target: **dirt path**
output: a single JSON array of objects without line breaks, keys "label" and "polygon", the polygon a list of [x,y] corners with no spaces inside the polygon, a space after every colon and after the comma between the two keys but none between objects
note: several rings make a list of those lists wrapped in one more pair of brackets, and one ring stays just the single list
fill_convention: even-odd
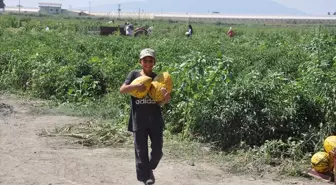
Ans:
[{"label": "dirt path", "polygon": [[[53,137],[41,137],[37,134],[44,128],[49,129],[69,123],[78,123],[84,121],[79,118],[65,116],[43,115],[35,115],[30,113],[30,108],[34,106],[34,102],[20,100],[6,96],[0,95],[0,184],[3,185],[129,185],[137,183],[135,176],[135,163],[132,149],[122,149],[110,148],[90,149],[78,146],[70,145],[65,145],[65,138]],[[155,173],[158,185],[269,185],[291,184],[300,185],[312,185],[325,184],[318,181],[314,181],[303,179],[289,179],[278,181],[274,181],[270,179],[255,179],[245,176],[234,176],[212,165],[204,163],[199,163],[193,166],[166,158],[163,159]]]}]

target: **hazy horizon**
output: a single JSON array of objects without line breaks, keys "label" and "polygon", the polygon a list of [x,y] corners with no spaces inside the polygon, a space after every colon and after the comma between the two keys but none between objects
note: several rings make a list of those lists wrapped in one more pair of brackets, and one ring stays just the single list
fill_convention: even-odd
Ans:
[{"label": "hazy horizon", "polygon": [[[89,0],[85,2],[81,0],[20,0],[20,4],[24,7],[38,7],[38,3],[41,2],[58,3],[62,4],[62,8],[67,9],[73,9],[88,10],[89,5],[92,12],[98,12],[100,11],[105,12],[103,7],[109,6],[111,11],[117,11],[117,4],[121,4],[122,10],[127,11],[126,7],[123,9],[126,5],[139,4],[139,2],[145,2],[150,0],[115,0],[107,2],[106,0]],[[301,12],[312,15],[327,15],[328,12],[332,13],[336,11],[336,0],[318,0],[320,1],[312,0],[264,0],[267,1],[277,3],[284,6],[289,9],[296,10],[299,12]],[[6,6],[15,6],[19,4],[19,0],[4,0]],[[202,6],[202,1],[198,0],[200,1],[194,2],[192,6]],[[234,4],[234,2],[222,0],[223,3],[228,6]],[[269,8],[266,4],[262,4],[260,8],[266,10]],[[167,1],[163,0],[156,0],[156,2],[166,3],[167,5]],[[158,13],[161,10],[157,8],[155,9]],[[245,14],[250,14],[247,9]],[[284,14],[289,14],[284,11]],[[262,14],[264,12],[259,12]],[[178,6],[175,7],[178,9]],[[234,12],[229,13],[235,13]],[[281,14],[281,12],[278,13]]]}]

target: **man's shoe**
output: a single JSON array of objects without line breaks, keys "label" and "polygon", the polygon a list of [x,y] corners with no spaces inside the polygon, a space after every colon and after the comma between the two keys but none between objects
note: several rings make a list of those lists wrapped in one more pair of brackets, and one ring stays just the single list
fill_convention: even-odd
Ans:
[{"label": "man's shoe", "polygon": [[151,185],[155,183],[155,179],[154,174],[152,169],[150,172],[150,177],[146,182],[147,185]]},{"label": "man's shoe", "polygon": [[147,185],[146,182],[140,181],[139,181],[137,185]]}]

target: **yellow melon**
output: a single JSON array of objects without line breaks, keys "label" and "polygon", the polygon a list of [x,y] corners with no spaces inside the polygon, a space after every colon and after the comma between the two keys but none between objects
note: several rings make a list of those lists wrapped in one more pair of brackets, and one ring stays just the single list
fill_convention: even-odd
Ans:
[{"label": "yellow melon", "polygon": [[329,172],[333,167],[333,162],[332,158],[330,158],[329,154],[325,152],[318,152],[314,154],[311,159],[311,164],[313,169],[318,172],[323,173]]},{"label": "yellow melon", "polygon": [[148,93],[149,95],[154,101],[159,102],[163,101],[164,100],[164,96],[161,89],[166,87],[165,86],[163,83],[162,83],[155,81],[154,80],[151,84],[151,85],[150,89]]},{"label": "yellow melon", "polygon": [[152,78],[151,78],[147,76],[141,76],[137,78],[131,82],[131,85],[138,84],[143,84],[146,88],[146,90],[142,92],[141,92],[137,90],[133,90],[133,91],[128,94],[130,94],[135,97],[138,98],[144,98],[148,93],[151,86]]},{"label": "yellow melon", "polygon": [[327,137],[324,141],[324,144],[323,145],[326,152],[329,153],[336,147],[336,136],[331,136]]},{"label": "yellow melon", "polygon": [[164,72],[159,74],[154,78],[153,82],[154,81],[164,84],[165,89],[166,88],[169,93],[171,93],[173,85],[172,79],[169,73],[168,72]]}]

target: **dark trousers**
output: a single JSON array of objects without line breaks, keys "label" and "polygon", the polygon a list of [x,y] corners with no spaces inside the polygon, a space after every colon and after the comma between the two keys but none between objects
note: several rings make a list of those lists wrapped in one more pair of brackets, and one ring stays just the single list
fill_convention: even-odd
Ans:
[{"label": "dark trousers", "polygon": [[[159,128],[155,128],[141,129],[134,132],[133,131],[135,150],[136,165],[136,169],[137,179],[140,181],[145,181],[149,179],[150,175],[150,171],[154,169],[158,166],[159,162],[162,157],[163,153],[162,151],[163,141],[163,129],[158,127]],[[151,151],[150,156],[149,158],[148,147],[148,135],[151,141]]]}]

